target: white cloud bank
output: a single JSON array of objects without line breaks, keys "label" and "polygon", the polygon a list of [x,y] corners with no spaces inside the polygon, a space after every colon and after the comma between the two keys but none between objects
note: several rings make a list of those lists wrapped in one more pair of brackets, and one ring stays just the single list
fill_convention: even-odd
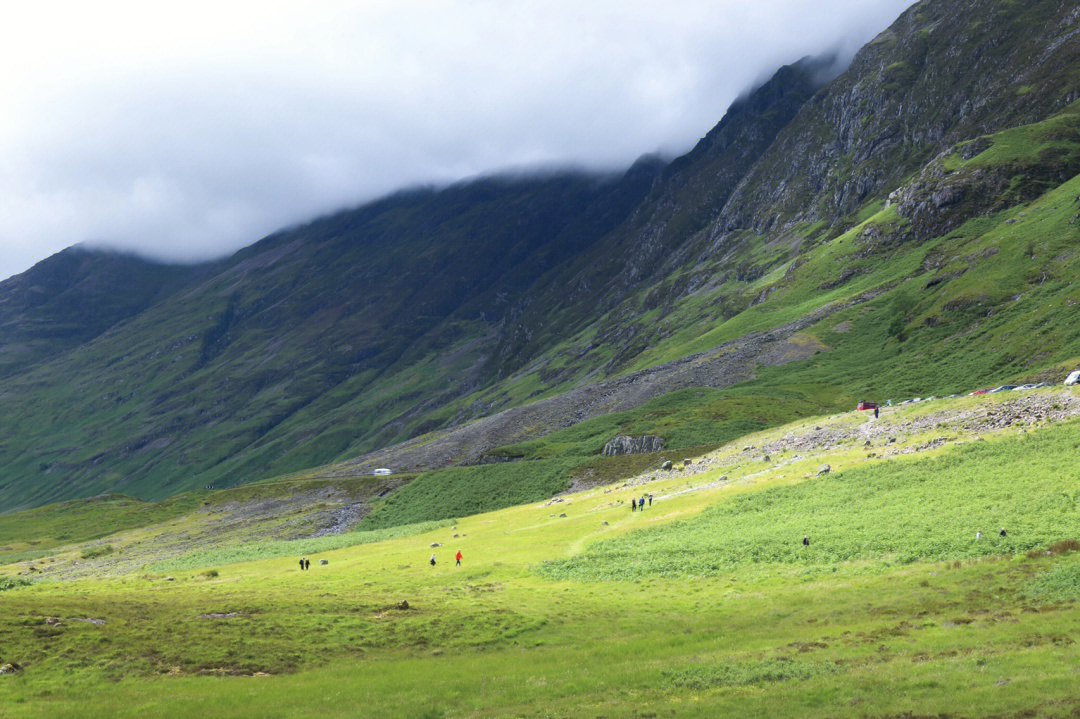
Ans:
[{"label": "white cloud bank", "polygon": [[665,3],[635,0],[516,2],[508,0],[371,0],[359,3],[314,2],[61,3],[0,0],[0,279],[76,242],[98,243],[175,261],[223,256],[274,229],[411,184],[449,181],[503,168],[568,163],[600,168],[624,167],[645,151],[683,152],[715,123],[740,91],[778,66],[839,44],[851,51],[886,27],[912,0],[691,0]]}]

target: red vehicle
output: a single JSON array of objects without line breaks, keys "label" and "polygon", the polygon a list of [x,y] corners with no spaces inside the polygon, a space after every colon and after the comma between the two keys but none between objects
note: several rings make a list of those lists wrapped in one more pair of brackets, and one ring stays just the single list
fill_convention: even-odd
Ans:
[{"label": "red vehicle", "polygon": [[860,401],[857,406],[857,411],[870,410],[876,409],[880,407],[879,403],[874,402]]},{"label": "red vehicle", "polygon": [[982,388],[984,389],[979,389],[969,394],[969,396],[983,395],[989,393],[993,388]]}]

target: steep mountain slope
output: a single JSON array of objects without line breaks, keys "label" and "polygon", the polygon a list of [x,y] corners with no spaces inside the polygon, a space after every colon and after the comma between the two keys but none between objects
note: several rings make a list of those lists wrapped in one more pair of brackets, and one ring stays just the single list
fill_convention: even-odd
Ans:
[{"label": "steep mountain slope", "polygon": [[[422,469],[470,462],[607,412],[628,410],[674,389],[743,385],[736,393],[772,402],[782,395],[795,412],[842,406],[860,396],[938,395],[1006,379],[1052,375],[1080,357],[1080,335],[1069,310],[1079,300],[1080,122],[1080,9],[1062,0],[923,0],[857,54],[848,70],[828,81],[829,61],[801,60],[743,98],[691,152],[668,165],[646,158],[619,178],[562,172],[542,177],[485,179],[440,190],[415,190],[268,237],[193,279],[177,273],[169,290],[95,317],[84,336],[15,367],[0,389],[1,510],[116,489],[152,499],[206,484],[233,485],[373,452],[348,465],[355,472],[392,458],[396,466]],[[42,323],[70,322],[63,304],[39,303]],[[0,307],[0,327],[24,315]],[[696,432],[693,442],[715,441],[725,435]],[[670,431],[669,447],[692,440]]]},{"label": "steep mountain slope", "polygon": [[[420,189],[271,236],[223,263],[212,274],[63,355],[11,377],[0,391],[6,410],[0,424],[6,472],[0,482],[4,505],[118,488],[140,495],[163,496],[180,488],[220,482],[221,474],[204,481],[199,475],[246,450],[287,421],[307,434],[315,400],[335,406],[362,393],[395,363],[408,368],[457,343],[460,353],[451,382],[434,373],[424,379],[436,391],[466,392],[478,379],[469,371],[501,313],[545,267],[570,257],[620,220],[651,186],[662,163],[646,158],[621,177],[598,177],[572,172],[532,178],[491,178],[436,191]],[[314,442],[301,443],[271,471],[298,469],[337,456],[358,434],[357,421],[377,427],[378,417],[361,417]],[[415,390],[391,384],[397,402],[416,401]],[[225,479],[236,484],[255,478],[242,473]],[[100,255],[95,261],[106,264],[117,259]],[[282,458],[279,446],[266,451]]]},{"label": "steep mountain slope", "polygon": [[211,272],[213,265],[191,266],[166,265],[131,256],[93,250],[78,246],[65,250],[39,263],[28,271],[0,283],[0,377],[13,373],[20,368],[61,353],[97,336],[110,327],[134,315],[189,283]]}]

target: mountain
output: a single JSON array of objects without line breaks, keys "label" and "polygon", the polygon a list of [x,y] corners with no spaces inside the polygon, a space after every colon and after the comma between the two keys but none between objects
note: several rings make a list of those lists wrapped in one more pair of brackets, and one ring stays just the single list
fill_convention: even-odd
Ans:
[{"label": "mountain", "polygon": [[441,189],[416,189],[273,234],[221,262],[185,269],[82,248],[66,251],[0,284],[0,459],[0,510],[114,491],[155,499],[203,485],[236,485],[338,461],[342,472],[360,472],[385,462],[417,470],[506,459],[595,462],[601,441],[618,432],[650,427],[671,447],[719,442],[737,431],[873,398],[946,394],[1006,380],[1053,377],[1080,359],[1080,327],[1073,322],[1080,239],[1080,8],[1062,0],[922,0],[859,52],[842,73],[829,58],[800,60],[742,96],[690,152],[668,163],[648,156],[617,176],[573,171],[483,178]]}]

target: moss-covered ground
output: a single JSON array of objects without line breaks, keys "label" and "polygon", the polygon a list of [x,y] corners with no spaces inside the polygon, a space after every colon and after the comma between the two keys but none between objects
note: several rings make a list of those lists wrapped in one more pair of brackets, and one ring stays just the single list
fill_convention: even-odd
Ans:
[{"label": "moss-covered ground", "polygon": [[[727,444],[680,472],[649,473],[636,480],[470,517],[426,532],[313,554],[311,571],[300,572],[293,557],[137,572],[108,577],[0,585],[0,661],[19,664],[20,672],[0,676],[0,714],[6,717],[103,717],[190,716],[193,710],[218,717],[340,717],[943,716],[1069,716],[1080,707],[1076,678],[1080,624],[1077,556],[1064,541],[1080,535],[1075,506],[1080,423],[1018,425],[974,437],[923,419],[1009,400],[996,394],[888,408],[879,422],[906,429],[883,457],[850,440],[778,455],[768,462],[747,449],[809,431],[872,427],[868,414],[808,419]],[[646,492],[655,500],[644,512],[630,512],[629,499]],[[0,569],[22,579],[23,563]],[[457,568],[451,558],[460,548],[465,562]],[[834,471],[816,475],[826,461]]]}]

